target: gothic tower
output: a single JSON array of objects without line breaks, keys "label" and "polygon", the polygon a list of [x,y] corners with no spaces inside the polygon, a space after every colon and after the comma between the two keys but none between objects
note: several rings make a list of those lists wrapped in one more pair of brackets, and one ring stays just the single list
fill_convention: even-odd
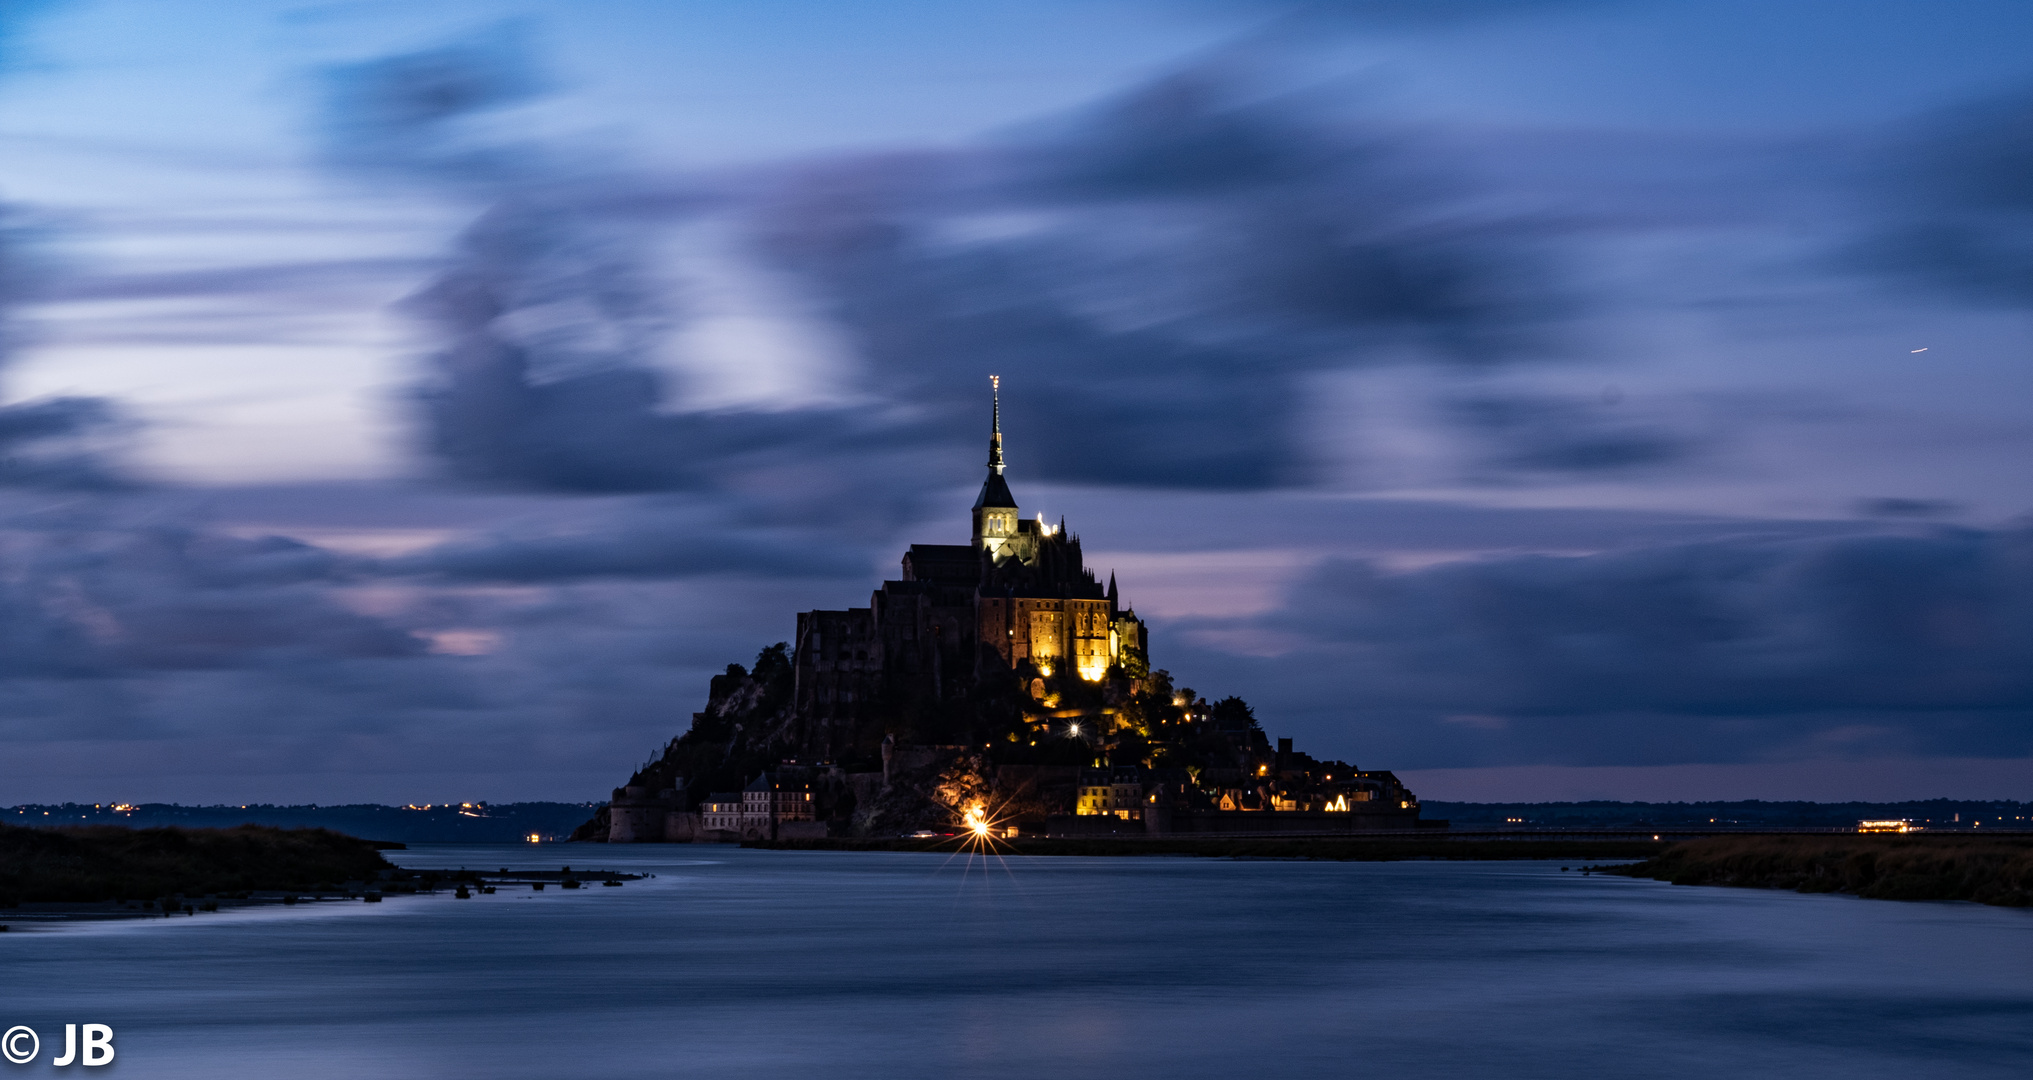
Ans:
[{"label": "gothic tower", "polygon": [[996,556],[1018,532],[1019,509],[1003,476],[1004,464],[999,423],[999,376],[991,376],[992,392],[992,419],[988,476],[972,508],[973,530],[972,548]]}]

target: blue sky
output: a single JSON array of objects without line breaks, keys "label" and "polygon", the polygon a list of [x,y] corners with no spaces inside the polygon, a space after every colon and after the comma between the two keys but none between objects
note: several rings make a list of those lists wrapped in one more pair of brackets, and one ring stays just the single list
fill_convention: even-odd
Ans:
[{"label": "blue sky", "polygon": [[[976,481],[981,383],[1006,379],[1012,482],[1026,509],[1067,516],[1153,624],[1159,663],[1205,693],[1239,693],[1315,752],[1406,771],[1430,798],[2016,795],[2033,788],[2033,478],[2028,306],[2033,303],[2033,12],[2016,3],[1455,2],[291,4],[48,2],[9,18],[0,66],[1,313],[11,330],[0,382],[0,536],[7,544],[0,710],[19,798],[270,800],[587,797],[684,726],[711,672],[787,635],[794,610],[859,603],[906,543],[952,538]],[[512,384],[523,404],[501,413],[486,387]]]}]

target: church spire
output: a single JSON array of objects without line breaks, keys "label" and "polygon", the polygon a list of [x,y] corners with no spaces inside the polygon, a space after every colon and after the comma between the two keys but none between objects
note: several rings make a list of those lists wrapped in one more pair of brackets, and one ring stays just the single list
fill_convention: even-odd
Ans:
[{"label": "church spire", "polygon": [[1004,468],[1000,428],[999,376],[991,376],[992,396],[992,418],[988,474],[974,505],[974,534],[976,545],[993,551],[1018,534],[1017,505],[1003,476]]},{"label": "church spire", "polygon": [[995,474],[1001,474],[1004,469],[1004,463],[999,422],[999,376],[991,374],[992,396],[992,428],[988,466]]}]

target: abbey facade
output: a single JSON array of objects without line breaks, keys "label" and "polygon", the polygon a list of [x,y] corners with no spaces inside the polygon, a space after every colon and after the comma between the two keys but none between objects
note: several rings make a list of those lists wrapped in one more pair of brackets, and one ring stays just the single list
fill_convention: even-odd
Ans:
[{"label": "abbey facade", "polygon": [[1122,606],[1113,576],[1105,588],[1083,562],[1079,537],[1038,517],[1025,518],[1005,479],[998,397],[992,405],[989,471],[972,509],[972,535],[968,544],[912,545],[901,560],[901,579],[882,582],[866,608],[800,612],[794,646],[795,708],[807,720],[801,754],[817,760],[853,756],[860,705],[907,696],[936,702],[962,696],[991,668],[1042,678],[1072,676],[1089,683],[1100,683],[1112,668],[1138,676],[1147,668],[1144,627],[1133,611]]}]

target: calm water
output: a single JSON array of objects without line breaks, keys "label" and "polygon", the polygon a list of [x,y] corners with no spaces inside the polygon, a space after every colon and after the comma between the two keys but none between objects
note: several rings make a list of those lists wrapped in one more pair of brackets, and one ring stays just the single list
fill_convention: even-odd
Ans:
[{"label": "calm water", "polygon": [[408,866],[535,866],[540,858],[658,874],[620,889],[517,891],[459,901],[445,896],[70,928],[0,937],[2,1024],[28,1023],[44,1034],[43,1058],[4,1075],[44,1075],[65,1021],[111,1023],[119,1058],[105,1074],[135,1077],[739,1077],[892,1078],[1401,1077],[2025,1077],[2033,1074],[2033,913],[1689,887],[1576,875],[1541,863],[1316,864],[1175,859],[946,860],[945,856],[761,852],[715,847],[587,848],[474,847],[395,852]]}]

